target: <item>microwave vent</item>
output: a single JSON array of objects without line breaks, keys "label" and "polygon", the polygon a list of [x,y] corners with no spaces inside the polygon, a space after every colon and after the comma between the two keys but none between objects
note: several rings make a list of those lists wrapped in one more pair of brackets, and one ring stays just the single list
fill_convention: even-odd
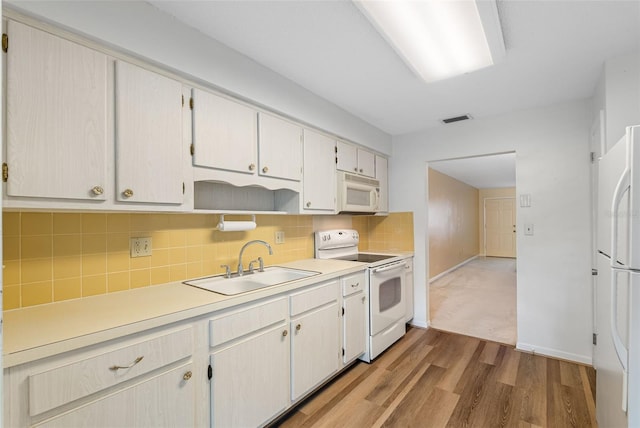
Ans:
[{"label": "microwave vent", "polygon": [[456,122],[460,121],[469,120],[473,118],[468,114],[466,114],[464,115],[458,116],[444,119],[440,120],[443,122],[441,123],[447,124]]}]

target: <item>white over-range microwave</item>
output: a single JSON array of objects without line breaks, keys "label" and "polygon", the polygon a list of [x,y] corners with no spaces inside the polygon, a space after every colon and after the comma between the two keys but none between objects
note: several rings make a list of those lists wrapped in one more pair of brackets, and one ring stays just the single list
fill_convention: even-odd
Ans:
[{"label": "white over-range microwave", "polygon": [[337,207],[339,213],[375,213],[379,211],[380,187],[378,180],[340,171],[337,177]]}]

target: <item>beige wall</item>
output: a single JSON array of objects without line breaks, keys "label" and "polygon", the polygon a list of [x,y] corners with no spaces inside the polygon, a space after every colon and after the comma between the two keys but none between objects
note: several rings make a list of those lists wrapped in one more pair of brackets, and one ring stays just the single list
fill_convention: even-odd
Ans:
[{"label": "beige wall", "polygon": [[479,190],[435,170],[429,169],[428,173],[429,193],[429,222],[428,226],[429,240],[429,279],[478,254],[479,242],[478,220]]},{"label": "beige wall", "polygon": [[478,254],[484,255],[485,251],[484,238],[484,200],[487,198],[515,198],[516,194],[516,190],[515,186],[510,188],[481,189],[479,189],[478,213],[479,213],[478,219],[479,245]]},{"label": "beige wall", "polygon": [[[220,232],[215,229],[219,216],[195,214],[62,213],[42,212],[3,212],[3,309],[7,310],[113,292],[222,273],[221,264],[229,264],[235,272],[239,250],[242,245],[251,239],[263,239],[272,244],[274,255],[269,255],[265,248],[259,245],[248,247],[243,257],[245,268],[249,260],[262,256],[267,265],[314,257],[313,231],[334,228],[356,228],[362,236],[361,250],[413,250],[413,213],[393,213],[385,217],[353,217],[345,216],[259,215],[255,217],[259,227],[249,232]],[[129,237],[152,237],[152,257],[129,257]],[[275,231],[285,231],[285,244],[274,245]],[[247,217],[226,216],[227,220],[242,219]]]}]

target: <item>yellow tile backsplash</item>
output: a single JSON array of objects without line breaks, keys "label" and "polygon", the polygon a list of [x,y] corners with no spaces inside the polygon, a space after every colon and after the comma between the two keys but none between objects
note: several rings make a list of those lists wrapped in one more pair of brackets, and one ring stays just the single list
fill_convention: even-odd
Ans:
[{"label": "yellow tile backsplash", "polygon": [[[267,266],[313,256],[314,217],[298,215],[259,215],[255,217],[259,226],[254,231],[240,232],[222,232],[215,230],[218,219],[216,215],[182,214],[3,212],[3,305],[5,310],[149,286],[201,276],[223,273],[221,265],[228,264],[235,272],[238,261],[237,257],[242,245],[251,239],[263,239],[272,244],[274,254],[270,256],[262,245],[248,247],[243,257],[245,268],[249,261],[262,256]],[[361,234],[360,250],[413,250],[413,213],[393,213],[384,217],[352,217],[352,224]],[[129,254],[129,238],[152,237],[152,256],[131,258]],[[285,231],[285,244],[274,245],[275,231]],[[227,220],[242,219],[247,217],[226,216]]]}]

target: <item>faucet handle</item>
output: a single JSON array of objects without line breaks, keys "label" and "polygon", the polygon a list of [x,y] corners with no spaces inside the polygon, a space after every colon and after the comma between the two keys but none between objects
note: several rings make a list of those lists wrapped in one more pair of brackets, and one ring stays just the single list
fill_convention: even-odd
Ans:
[{"label": "faucet handle", "polygon": [[263,259],[262,257],[258,257],[259,267],[259,272],[264,272],[264,264]]},{"label": "faucet handle", "polygon": [[248,271],[250,274],[254,273],[254,263],[256,263],[259,261],[257,260],[258,259],[250,261],[250,262],[248,266]]},{"label": "faucet handle", "polygon": [[225,264],[221,265],[220,266],[220,267],[225,268],[225,278],[229,278],[231,277],[231,273],[230,266]]}]

